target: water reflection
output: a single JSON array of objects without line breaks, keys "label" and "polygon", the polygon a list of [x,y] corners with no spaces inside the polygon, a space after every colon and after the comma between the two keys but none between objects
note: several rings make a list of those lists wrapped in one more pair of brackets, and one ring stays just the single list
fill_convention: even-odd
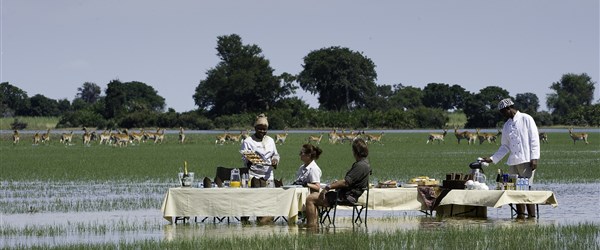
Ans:
[{"label": "water reflection", "polygon": [[[195,223],[193,217],[189,224],[173,225],[163,219],[159,209],[166,190],[171,184],[157,183],[131,184],[123,182],[92,184],[94,188],[90,190],[89,183],[52,183],[43,185],[28,183],[2,182],[0,197],[0,248],[10,248],[21,246],[60,245],[82,243],[93,243],[146,240],[163,240],[188,239],[200,236],[220,238],[296,234],[327,234],[347,231],[362,232],[393,232],[397,230],[430,230],[449,227],[461,227],[475,225],[490,227],[516,227],[524,224],[565,225],[584,223],[593,223],[600,224],[600,183],[582,184],[537,184],[536,189],[554,191],[559,204],[556,208],[546,205],[539,206],[540,214],[539,219],[519,220],[511,219],[510,208],[506,206],[501,208],[488,208],[488,217],[483,219],[427,217],[418,211],[369,211],[368,226],[361,225],[357,226],[350,224],[351,211],[339,209],[335,227],[326,226],[311,230],[295,224],[289,225],[284,222],[277,222],[269,225],[243,224],[233,218],[230,222],[214,223],[211,218],[202,223]],[[83,187],[90,191],[84,195],[80,194]]]}]

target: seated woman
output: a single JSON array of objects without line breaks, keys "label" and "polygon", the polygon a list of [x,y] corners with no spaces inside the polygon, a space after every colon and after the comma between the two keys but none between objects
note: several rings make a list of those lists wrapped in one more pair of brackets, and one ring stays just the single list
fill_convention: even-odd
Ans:
[{"label": "seated woman", "polygon": [[301,185],[304,187],[308,187],[310,192],[311,193],[320,191],[320,179],[322,174],[321,170],[317,164],[316,161],[323,151],[318,147],[311,144],[304,144],[300,151],[300,159],[303,163],[299,168],[296,175],[295,185]]},{"label": "seated woman", "polygon": [[[343,180],[335,181],[328,185],[319,193],[312,193],[307,197],[306,204],[306,208],[307,226],[312,227],[317,227],[317,217],[318,215],[316,206],[330,206],[335,203],[336,200],[339,196],[340,202],[348,202],[352,203],[356,202],[363,192],[369,185],[368,178],[371,172],[371,168],[367,158],[368,154],[368,148],[366,142],[360,138],[353,141],[352,148],[353,154],[355,161]],[[337,191],[328,192],[332,189]]]}]

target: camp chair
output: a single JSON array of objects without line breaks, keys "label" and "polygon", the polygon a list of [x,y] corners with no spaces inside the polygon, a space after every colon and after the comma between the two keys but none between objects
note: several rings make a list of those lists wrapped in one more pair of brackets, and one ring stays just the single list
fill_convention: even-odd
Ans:
[{"label": "camp chair", "polygon": [[[339,197],[339,192],[337,192],[338,196],[335,200],[335,203],[328,207],[318,207],[317,210],[319,214],[321,225],[327,220],[335,227],[335,217],[336,219],[337,206],[345,206],[352,207],[352,224],[363,223],[363,221],[366,227],[367,223],[368,206],[369,198],[369,186],[363,188],[363,196],[366,191],[366,199],[365,203],[362,203],[357,200],[357,201],[353,203]],[[329,214],[332,208],[333,210],[333,218],[331,219]],[[364,222],[361,215],[364,210]],[[372,171],[368,174],[371,175]],[[367,184],[369,179],[367,178]]]}]

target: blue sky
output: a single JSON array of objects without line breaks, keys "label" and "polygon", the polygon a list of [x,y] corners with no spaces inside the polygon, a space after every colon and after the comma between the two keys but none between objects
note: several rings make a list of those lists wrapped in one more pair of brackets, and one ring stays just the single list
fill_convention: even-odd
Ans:
[{"label": "blue sky", "polygon": [[[342,46],[362,53],[376,64],[377,84],[400,84],[422,88],[429,83],[459,84],[472,93],[488,86],[500,86],[512,94],[534,92],[540,99],[542,110],[547,110],[545,102],[551,84],[567,73],[586,73],[597,83],[599,78],[600,9],[598,0],[559,1],[555,0],[501,1],[459,0],[453,1],[279,1],[275,0],[249,1],[195,1],[115,0],[94,1],[74,0],[0,0],[1,9],[0,80],[21,88],[30,95],[42,94],[50,98],[72,100],[84,82],[94,82],[104,89],[110,80],[140,81],[154,87],[166,100],[167,106],[180,112],[196,109],[192,97],[198,83],[206,77],[206,71],[219,63],[215,51],[217,36],[233,34],[241,35],[244,44],[257,44],[277,75],[286,72],[297,75],[302,69],[302,58],[312,51],[332,46]],[[313,106],[317,106],[316,97],[299,91],[299,96]],[[595,84],[594,102],[600,100],[600,84]]]}]

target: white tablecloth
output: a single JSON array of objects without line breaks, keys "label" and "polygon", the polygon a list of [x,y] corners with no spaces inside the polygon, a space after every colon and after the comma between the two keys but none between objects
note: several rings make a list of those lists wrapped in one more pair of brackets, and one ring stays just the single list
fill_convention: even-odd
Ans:
[{"label": "white tablecloth", "polygon": [[554,207],[558,206],[558,203],[552,191],[535,191],[495,190],[465,190],[453,189],[440,201],[439,205],[453,205],[484,206],[498,208],[504,205],[513,204],[539,204],[541,205],[548,204]]},{"label": "white tablecloth", "polygon": [[174,217],[181,216],[209,216],[214,217],[237,216],[283,216],[288,217],[291,222],[297,219],[298,211],[301,211],[305,203],[308,192],[308,188],[195,188],[180,188],[170,188],[167,192],[164,198],[161,209],[164,218],[172,222]]}]

